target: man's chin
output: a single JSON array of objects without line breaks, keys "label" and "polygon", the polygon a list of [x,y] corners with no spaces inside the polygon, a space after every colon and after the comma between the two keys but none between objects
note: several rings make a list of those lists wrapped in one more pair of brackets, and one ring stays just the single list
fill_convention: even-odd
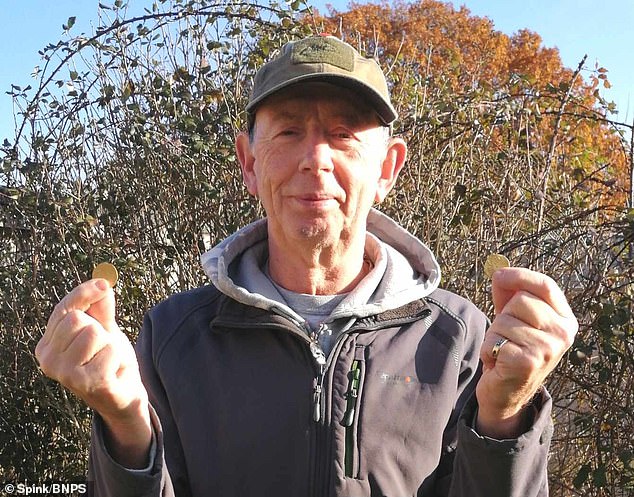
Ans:
[{"label": "man's chin", "polygon": [[327,225],[315,223],[310,225],[306,224],[299,227],[298,232],[300,238],[309,239],[313,239],[317,241],[328,238],[329,233],[330,229]]},{"label": "man's chin", "polygon": [[317,247],[322,247],[338,243],[342,235],[342,224],[340,219],[329,216],[302,217],[296,216],[295,218],[287,217],[284,222],[276,223],[279,230],[287,240],[295,240],[306,248],[307,244],[311,244]]}]

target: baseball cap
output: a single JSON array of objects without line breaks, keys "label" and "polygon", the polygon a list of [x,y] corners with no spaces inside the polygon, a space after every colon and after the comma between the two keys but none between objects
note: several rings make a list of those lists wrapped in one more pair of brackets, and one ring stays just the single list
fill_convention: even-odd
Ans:
[{"label": "baseball cap", "polygon": [[318,35],[285,44],[276,57],[262,66],[256,74],[253,89],[246,110],[251,119],[258,105],[266,98],[289,86],[304,82],[325,82],[338,86],[345,87],[362,95],[374,109],[384,125],[390,125],[398,116],[391,103],[385,75],[376,61],[361,55],[350,45],[331,35]]}]

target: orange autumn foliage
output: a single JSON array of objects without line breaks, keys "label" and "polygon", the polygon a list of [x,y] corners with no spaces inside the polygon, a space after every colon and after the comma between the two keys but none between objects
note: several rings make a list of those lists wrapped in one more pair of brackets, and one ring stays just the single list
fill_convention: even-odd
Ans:
[{"label": "orange autumn foliage", "polygon": [[378,4],[364,4],[350,3],[348,12],[341,12],[331,9],[327,16],[318,16],[318,22],[322,22],[325,31],[335,33],[353,43],[358,39],[366,44],[367,51],[390,59],[399,56],[405,59],[418,61],[423,68],[428,65],[434,74],[442,74],[449,78],[454,89],[467,85],[490,83],[494,84],[506,81],[512,73],[530,74],[537,84],[560,81],[570,76],[572,72],[562,66],[557,49],[541,47],[541,36],[528,30],[522,30],[510,37],[494,29],[491,19],[473,16],[465,6],[455,10],[451,4],[433,0],[421,0],[412,4],[397,0],[391,5],[386,2]]},{"label": "orange autumn foliage", "polygon": [[[550,158],[568,173],[576,175],[585,190],[597,193],[602,204],[625,205],[628,164],[621,137],[604,120],[607,111],[602,107],[596,87],[600,77],[605,87],[609,85],[603,68],[589,71],[591,83],[585,82],[582,74],[573,79],[575,71],[563,66],[557,49],[544,47],[540,35],[525,28],[510,36],[496,30],[491,19],[474,16],[466,7],[454,8],[451,3],[429,0],[406,2],[397,0],[392,3],[366,4],[350,3],[347,12],[339,12],[330,7],[326,15],[317,14],[306,22],[314,23],[318,30],[335,34],[380,60],[383,67],[388,69],[396,104],[410,111],[412,66],[422,86],[440,88],[457,98],[475,90],[488,97],[488,103],[474,102],[479,108],[490,106],[504,99],[513,101],[513,105],[527,107],[538,116],[532,123],[530,135],[526,142],[545,155],[554,139],[556,153]],[[508,146],[508,130],[500,127],[492,132],[492,145],[501,148]],[[562,116],[555,132],[556,115],[561,112]]]}]

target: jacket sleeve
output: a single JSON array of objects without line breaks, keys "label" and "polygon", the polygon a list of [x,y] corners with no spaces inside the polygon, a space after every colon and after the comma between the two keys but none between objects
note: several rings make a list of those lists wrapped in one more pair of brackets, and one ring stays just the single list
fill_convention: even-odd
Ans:
[{"label": "jacket sleeve", "polygon": [[[133,470],[122,467],[108,454],[103,435],[103,421],[97,413],[93,418],[88,474],[88,480],[94,482],[94,497],[187,497],[191,495],[184,465],[184,460],[174,421],[166,394],[155,366],[156,347],[153,343],[151,318],[146,314],[143,327],[135,347],[142,379],[148,393],[150,404],[150,412],[153,429],[154,444],[149,463],[149,467],[143,470]],[[166,455],[165,446],[169,447]]]},{"label": "jacket sleeve", "polygon": [[148,468],[140,470],[127,469],[116,462],[110,455],[105,445],[103,421],[99,415],[95,413],[92,424],[88,474],[88,481],[93,482],[92,493],[95,497],[174,497],[174,495],[165,466],[162,448],[163,443],[160,425],[155,411],[151,408],[151,418],[154,432],[153,437],[153,443]]},{"label": "jacket sleeve", "polygon": [[474,313],[463,313],[464,337],[462,355],[462,366],[456,394],[455,410],[445,430],[444,437],[445,450],[436,471],[435,497],[548,497],[548,482],[547,469],[548,455],[553,429],[551,417],[552,399],[544,388],[536,395],[531,406],[533,418],[529,428],[516,439],[498,440],[479,435],[474,428],[477,410],[476,387],[481,375],[480,349],[489,321]]},{"label": "jacket sleeve", "polygon": [[458,424],[458,441],[454,457],[453,468],[449,497],[548,497],[548,485],[547,468],[548,454],[553,431],[551,416],[552,399],[545,389],[534,398],[531,408],[534,412],[532,426],[517,439],[497,440],[479,435],[472,427],[472,423],[475,418],[477,405],[474,395],[464,408]]}]

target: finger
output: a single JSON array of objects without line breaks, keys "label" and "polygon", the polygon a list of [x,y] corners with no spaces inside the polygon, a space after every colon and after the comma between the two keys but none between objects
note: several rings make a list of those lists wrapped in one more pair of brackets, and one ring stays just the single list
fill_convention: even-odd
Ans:
[{"label": "finger", "polygon": [[526,325],[547,332],[563,334],[563,325],[566,319],[557,313],[551,306],[541,299],[529,292],[524,290],[519,290],[513,295],[498,315],[499,316],[506,314],[514,317]]},{"label": "finger", "polygon": [[66,367],[66,363],[63,359],[65,353],[73,343],[81,334],[86,327],[93,326],[101,328],[101,333],[106,333],[98,322],[80,310],[70,310],[63,317],[56,326],[55,333],[50,335],[49,341],[40,340],[36,347],[35,354],[42,370],[47,376],[57,379]]},{"label": "finger", "polygon": [[84,312],[77,310],[70,310],[58,324],[58,330],[50,341],[47,347],[51,353],[59,355],[65,352],[86,327],[97,323]]},{"label": "finger", "polygon": [[494,273],[492,286],[493,300],[496,312],[502,309],[517,291],[524,290],[529,292],[545,302],[555,310],[559,315],[566,317],[573,317],[573,313],[564,294],[557,284],[549,277],[541,273],[524,268],[511,267],[500,269]]},{"label": "finger", "polygon": [[[560,359],[568,347],[568,341],[558,335],[544,332],[527,325],[522,321],[509,314],[500,314],[489,329],[482,344],[480,357],[484,365],[492,368],[498,361],[512,369],[522,370],[525,365],[527,372],[531,367],[538,369],[545,367],[552,369]],[[502,338],[509,339],[498,351],[497,358],[493,356],[493,349],[497,341]]]},{"label": "finger", "polygon": [[[498,361],[504,362],[511,360],[528,351],[543,346],[544,339],[539,336],[536,330],[526,325],[512,316],[503,315],[496,319],[501,325],[496,327],[492,327],[487,333],[481,347],[480,354],[480,358],[483,364],[487,369],[494,367]],[[496,357],[493,351],[496,343],[503,339],[507,340],[499,349]]]},{"label": "finger", "polygon": [[[90,361],[78,368],[78,372],[83,382],[83,390],[86,402],[88,403],[103,416],[107,416],[110,411],[118,411],[129,406],[131,395],[136,399],[144,393],[133,394],[130,390],[129,379],[124,379],[121,383],[122,376],[127,369],[120,359],[120,352],[114,344],[108,344],[96,353]],[[138,387],[143,388],[138,382],[134,384]]]},{"label": "finger", "polygon": [[[508,338],[503,336],[500,334],[492,332],[487,332],[485,339],[482,344],[480,350],[480,359],[483,365],[484,372],[494,367],[497,359],[503,353],[503,349],[513,345],[513,344]],[[497,342],[504,339],[509,340],[499,349],[497,357],[494,357],[493,352],[494,347]]]},{"label": "finger", "polygon": [[[111,334],[106,332],[98,322],[80,311],[72,311],[61,321],[59,328],[64,328],[64,333],[58,332],[51,342],[47,346],[42,346],[38,358],[43,372],[48,376],[71,388],[78,382],[76,372],[78,367],[87,362],[101,349],[111,341]],[[72,328],[71,333],[66,333],[66,328]]]},{"label": "finger", "polygon": [[[114,347],[112,343],[105,343],[101,342],[99,350],[88,352],[85,356],[92,355],[88,361],[83,364],[73,363],[65,363],[59,372],[58,381],[93,408],[95,408],[100,404],[107,403],[108,399],[116,390],[116,373],[121,365]],[[79,351],[84,344],[80,343],[85,335],[81,335],[73,345],[77,350],[73,351],[74,361],[87,350]],[[89,338],[88,342],[93,344]]]},{"label": "finger", "polygon": [[106,282],[107,288],[102,298],[92,303],[86,312],[90,316],[99,322],[106,330],[112,332],[119,328],[116,323],[116,303],[114,291],[106,281],[107,280],[100,280]]},{"label": "finger", "polygon": [[115,344],[107,343],[99,350],[85,363],[80,366],[79,370],[89,381],[90,388],[92,395],[96,394],[98,389],[106,389],[109,384],[116,379],[117,372],[121,365],[117,355]]},{"label": "finger", "polygon": [[83,283],[77,286],[62,299],[55,307],[48,321],[45,332],[41,341],[45,345],[51,341],[58,328],[59,324],[70,311],[77,310],[84,312],[88,310],[92,304],[104,298],[104,295],[111,290],[109,285],[104,279],[94,279]]},{"label": "finger", "polygon": [[82,366],[87,363],[102,349],[107,345],[112,344],[111,334],[104,332],[102,327],[98,323],[94,323],[83,328],[67,349],[59,359],[73,365]]}]

